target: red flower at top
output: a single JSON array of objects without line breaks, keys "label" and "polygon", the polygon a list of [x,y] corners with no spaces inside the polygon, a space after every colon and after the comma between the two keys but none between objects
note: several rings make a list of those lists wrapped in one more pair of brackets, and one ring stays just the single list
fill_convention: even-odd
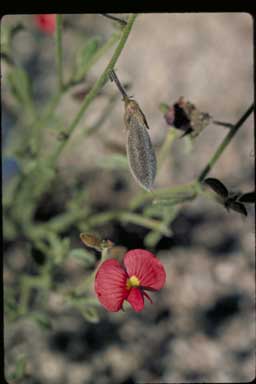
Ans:
[{"label": "red flower at top", "polygon": [[35,15],[35,21],[37,25],[40,30],[47,33],[52,34],[55,32],[56,22],[56,14],[39,14]]},{"label": "red flower at top", "polygon": [[115,259],[108,259],[101,264],[96,274],[95,283],[95,291],[100,302],[108,311],[115,312],[119,311],[122,307],[124,300],[128,301],[135,311],[140,312],[144,306],[144,296],[152,303],[151,299],[144,290],[155,291],[159,290],[164,286],[166,278],[166,274],[163,266],[157,258],[151,252],[141,249],[136,249],[127,252],[124,257],[124,267]]}]

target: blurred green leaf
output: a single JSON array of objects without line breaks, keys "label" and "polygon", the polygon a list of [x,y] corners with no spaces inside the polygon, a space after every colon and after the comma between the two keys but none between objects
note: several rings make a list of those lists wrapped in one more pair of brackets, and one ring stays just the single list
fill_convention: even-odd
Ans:
[{"label": "blurred green leaf", "polygon": [[16,237],[17,233],[17,229],[14,222],[6,215],[4,215],[3,220],[3,238],[6,240],[12,240]]},{"label": "blurred green leaf", "polygon": [[11,91],[13,95],[19,103],[24,104],[31,100],[31,84],[29,78],[27,74],[22,68],[18,67],[15,67],[8,75],[7,80],[11,89]]},{"label": "blurred green leaf", "polygon": [[42,328],[46,330],[48,330],[52,328],[52,325],[50,319],[48,315],[42,312],[34,312],[29,314],[29,317],[34,321]]},{"label": "blurred green leaf", "polygon": [[4,21],[2,19],[1,26],[1,53],[9,53],[10,49],[11,29],[11,27],[2,22]]},{"label": "blurred green leaf", "polygon": [[117,154],[111,154],[113,155],[106,156],[103,158],[98,160],[97,165],[102,168],[111,170],[113,169],[128,170],[128,163],[127,158],[125,155]]},{"label": "blurred green leaf", "polygon": [[17,359],[15,367],[15,371],[9,375],[8,379],[11,380],[16,380],[14,381],[21,380],[25,375],[26,367],[27,361],[26,363],[26,358],[24,355],[20,355]]},{"label": "blurred green leaf", "polygon": [[18,22],[17,24],[11,25],[6,24],[2,19],[1,22],[1,53],[11,54],[11,44],[16,34],[25,29],[24,25],[22,23]]},{"label": "blurred green leaf", "polygon": [[164,114],[168,112],[167,111],[169,110],[169,105],[166,103],[160,103],[159,107],[160,111]]},{"label": "blurred green leaf", "polygon": [[85,75],[89,69],[93,62],[94,56],[99,48],[100,37],[93,37],[86,42],[84,46],[80,47],[82,48],[78,50],[76,57],[75,66],[74,76],[73,74],[73,80],[76,81],[82,80]]},{"label": "blurred green leaf", "polygon": [[61,239],[63,238],[61,238],[53,232],[49,232],[48,234],[48,238],[50,246],[50,252],[54,260],[55,265],[56,264],[61,264],[65,258],[68,254],[70,245],[70,239],[68,238]]},{"label": "blurred green leaf", "polygon": [[95,263],[95,256],[91,253],[81,248],[76,248],[78,249],[73,249],[69,254],[69,256],[74,258],[78,260],[83,262],[83,264],[87,267],[93,266]]}]

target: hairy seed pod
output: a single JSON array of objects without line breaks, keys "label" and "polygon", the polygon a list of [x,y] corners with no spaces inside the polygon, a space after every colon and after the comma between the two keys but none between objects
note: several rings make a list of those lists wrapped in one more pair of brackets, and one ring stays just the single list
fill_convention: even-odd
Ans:
[{"label": "hairy seed pod", "polygon": [[137,102],[133,100],[127,99],[125,102],[125,112],[124,119],[127,131],[127,153],[129,166],[133,176],[140,185],[147,190],[151,190],[155,179],[157,166],[155,153],[147,129],[149,129],[146,119]]},{"label": "hairy seed pod", "polygon": [[156,157],[150,137],[147,131],[149,128],[147,121],[137,102],[128,97],[125,91],[121,85],[114,71],[111,71],[110,78],[115,81],[116,84],[122,94],[125,105],[125,109],[124,120],[127,132],[127,156],[130,169],[133,176],[140,186],[149,191],[152,190],[153,185],[156,174],[157,166]]}]

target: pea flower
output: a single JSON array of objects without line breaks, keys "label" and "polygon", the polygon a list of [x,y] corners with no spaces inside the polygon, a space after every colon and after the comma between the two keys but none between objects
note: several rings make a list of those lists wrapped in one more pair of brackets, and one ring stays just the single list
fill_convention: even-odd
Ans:
[{"label": "pea flower", "polygon": [[35,20],[36,24],[41,31],[44,32],[51,34],[52,34],[55,32],[56,22],[56,14],[38,14],[36,15],[35,16]]},{"label": "pea flower", "polygon": [[144,290],[155,291],[159,290],[164,286],[166,278],[166,274],[163,266],[155,255],[146,250],[140,249],[135,249],[127,252],[124,257],[123,266],[115,259],[108,259],[101,264],[96,274],[95,281],[95,291],[100,302],[108,311],[115,312],[119,311],[122,307],[124,300],[127,300],[135,311],[138,312],[144,308],[144,296],[152,303],[151,299]]}]

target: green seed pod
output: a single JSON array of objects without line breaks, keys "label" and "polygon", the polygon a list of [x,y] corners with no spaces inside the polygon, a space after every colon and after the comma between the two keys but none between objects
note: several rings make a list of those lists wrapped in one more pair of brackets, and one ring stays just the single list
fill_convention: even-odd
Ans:
[{"label": "green seed pod", "polygon": [[115,81],[116,84],[122,94],[125,105],[125,111],[124,120],[127,132],[127,156],[130,169],[133,176],[140,186],[149,191],[152,190],[157,168],[156,157],[150,137],[147,131],[149,128],[147,121],[137,102],[128,97],[115,74],[114,71],[111,71],[110,78]]}]

